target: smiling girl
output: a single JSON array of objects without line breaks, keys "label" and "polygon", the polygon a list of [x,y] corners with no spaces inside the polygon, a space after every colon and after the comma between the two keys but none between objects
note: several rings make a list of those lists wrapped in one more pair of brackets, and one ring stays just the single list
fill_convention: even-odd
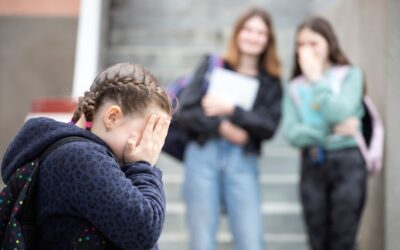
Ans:
[{"label": "smiling girl", "polygon": [[[187,207],[187,219],[190,235],[190,250],[213,250],[216,246],[216,235],[221,207],[225,207],[234,240],[235,249],[240,250],[246,249],[259,250],[264,248],[263,241],[262,218],[260,210],[260,192],[258,174],[258,158],[263,140],[270,139],[276,130],[280,118],[281,96],[280,67],[277,55],[275,36],[270,15],[262,9],[254,8],[243,14],[236,23],[227,53],[223,60],[223,68],[258,81],[259,86],[253,106],[250,111],[208,93],[204,86],[207,81],[208,56],[197,69],[191,84],[185,89],[181,96],[181,108],[177,114],[177,120],[188,132],[191,141],[186,149],[184,159],[185,170],[184,197]],[[230,91],[229,86],[226,91]]]}]

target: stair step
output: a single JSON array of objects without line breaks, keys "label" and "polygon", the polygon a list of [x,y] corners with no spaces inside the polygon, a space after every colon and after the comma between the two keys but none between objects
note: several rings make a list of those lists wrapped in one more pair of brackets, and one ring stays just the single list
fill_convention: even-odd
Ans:
[{"label": "stair step", "polygon": [[[300,214],[301,212],[301,208],[299,204],[294,202],[290,203],[291,202],[281,203],[276,202],[274,203],[269,203],[263,202],[261,206],[261,212],[264,214]],[[181,202],[172,202],[168,204],[167,203],[166,212],[168,214],[184,214],[186,210],[185,205]]]},{"label": "stair step", "polygon": [[[264,241],[268,242],[269,243],[275,242],[275,243],[279,242],[283,242],[302,243],[306,241],[306,236],[303,234],[264,234]],[[187,241],[189,237],[187,234],[173,233],[163,233],[160,238],[159,242],[168,242]],[[216,238],[218,242],[231,242],[233,239],[231,234],[226,232],[226,233],[221,232],[216,235]]]},{"label": "stair step", "polygon": [[[298,175],[300,162],[298,157],[294,156],[286,155],[263,155],[259,161],[259,167],[260,175],[294,175],[292,174]],[[165,174],[168,173],[182,173],[184,166],[181,162],[168,155],[163,153],[160,156],[157,166],[161,168]]]},{"label": "stair step", "polygon": [[[163,46],[167,47],[171,46],[176,47],[191,45],[189,46],[218,46],[225,41],[229,39],[229,31],[223,27],[213,27],[205,26],[201,27],[197,26],[193,26],[185,28],[178,28],[175,26],[170,27],[154,27],[150,28],[146,27],[131,27],[127,29],[119,29],[111,31],[110,43],[113,47],[131,45],[158,46]],[[151,39],[149,39],[149,31],[153,34]]]},{"label": "stair step", "polygon": [[[265,248],[275,250],[306,250],[308,249],[307,245],[306,238],[303,234],[266,234],[264,236]],[[164,233],[160,236],[159,245],[160,249],[167,250],[182,250],[189,249],[188,244],[188,234]],[[234,249],[232,236],[228,233],[218,233],[217,238],[218,250],[229,250]]]},{"label": "stair step", "polygon": [[[275,206],[275,208],[271,207],[266,209],[262,212],[263,228],[264,231],[269,234],[272,233],[302,233],[304,229],[303,221],[301,213],[300,208],[296,207],[290,208],[289,207]],[[179,233],[183,233],[187,232],[185,208],[181,208],[175,211],[167,204],[167,214],[163,231],[167,233],[174,232]],[[220,217],[219,232],[229,232],[229,224],[226,213]]]},{"label": "stair step", "polygon": [[[260,177],[260,185],[262,200],[268,202],[298,202],[298,176],[294,174],[292,175],[270,175],[262,174]],[[181,201],[183,196],[183,187],[182,187],[184,178],[183,174],[164,174],[163,177],[164,188],[166,195],[168,203],[171,202]]]}]

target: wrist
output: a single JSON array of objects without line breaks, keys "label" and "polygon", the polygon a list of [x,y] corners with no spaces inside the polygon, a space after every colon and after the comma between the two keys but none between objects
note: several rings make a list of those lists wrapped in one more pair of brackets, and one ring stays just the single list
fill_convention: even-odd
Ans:
[{"label": "wrist", "polygon": [[322,74],[320,73],[310,73],[305,75],[308,80],[312,83],[315,83],[316,82],[321,78]]}]

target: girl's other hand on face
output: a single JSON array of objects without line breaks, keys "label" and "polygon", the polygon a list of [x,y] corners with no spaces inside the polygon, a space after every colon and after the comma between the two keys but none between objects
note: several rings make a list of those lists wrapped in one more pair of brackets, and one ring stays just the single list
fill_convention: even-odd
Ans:
[{"label": "girl's other hand on face", "polygon": [[141,161],[145,161],[154,166],[157,161],[167,135],[170,122],[170,118],[158,117],[151,115],[147,122],[142,135],[139,143],[139,137],[137,133],[133,133],[131,137],[128,140],[125,148],[124,157],[124,162],[129,163]]},{"label": "girl's other hand on face", "polygon": [[201,104],[203,109],[206,116],[221,116],[230,115],[233,113],[234,109],[234,105],[230,103],[228,103],[215,96],[210,94],[206,94],[203,98]]},{"label": "girl's other hand on face", "polygon": [[311,48],[305,46],[298,49],[298,62],[302,71],[304,76],[309,80],[311,81],[315,81],[319,79],[322,75],[323,71],[323,62],[320,61]]}]

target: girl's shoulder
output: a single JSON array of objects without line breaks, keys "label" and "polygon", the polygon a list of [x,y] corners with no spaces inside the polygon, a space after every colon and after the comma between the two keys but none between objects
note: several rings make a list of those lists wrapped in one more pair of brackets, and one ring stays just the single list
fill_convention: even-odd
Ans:
[{"label": "girl's shoulder", "polygon": [[358,66],[352,65],[335,65],[331,67],[330,71],[332,74],[343,75],[345,76],[351,74],[362,74],[362,70]]},{"label": "girl's shoulder", "polygon": [[303,87],[309,87],[309,85],[306,80],[306,78],[302,75],[300,75],[290,80],[288,85],[287,86],[287,90],[291,91],[295,91],[293,90]]},{"label": "girl's shoulder", "polygon": [[65,159],[68,159],[68,162],[65,162],[69,165],[74,164],[80,165],[84,164],[88,162],[94,162],[92,161],[100,162],[109,159],[116,158],[107,147],[95,141],[89,140],[79,140],[75,141],[72,141],[62,145],[55,150],[54,151],[54,157],[61,156]]},{"label": "girl's shoulder", "polygon": [[279,76],[274,76],[270,74],[265,70],[263,69],[259,69],[259,73],[257,78],[260,80],[261,84],[271,84],[280,86],[282,84],[281,77]]}]

